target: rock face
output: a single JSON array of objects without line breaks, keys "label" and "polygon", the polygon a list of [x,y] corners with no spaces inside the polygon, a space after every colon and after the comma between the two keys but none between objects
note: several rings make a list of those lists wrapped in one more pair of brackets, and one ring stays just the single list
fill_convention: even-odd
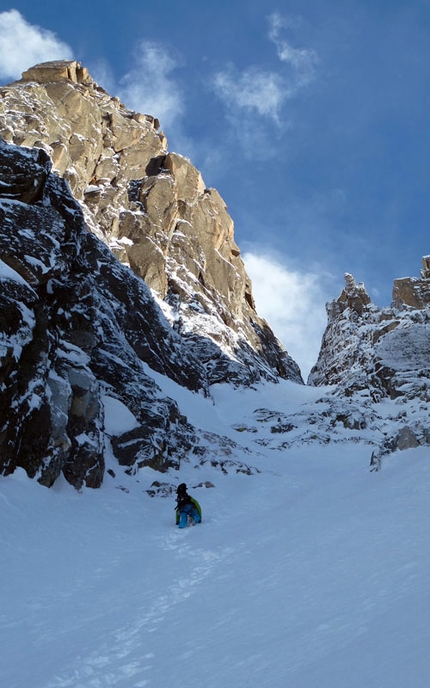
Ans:
[{"label": "rock face", "polygon": [[146,285],[115,258],[108,248],[86,229],[81,208],[71,195],[65,181],[52,174],[49,158],[42,149],[25,149],[0,142],[0,172],[2,183],[0,194],[0,469],[5,475],[21,465],[32,476],[50,487],[61,473],[75,486],[99,487],[103,478],[106,446],[111,439],[105,417],[105,405],[115,403],[119,410],[125,406],[133,416],[133,435],[113,437],[114,454],[120,464],[132,466],[149,465],[159,469],[178,464],[181,458],[196,442],[191,429],[172,400],[164,398],[151,377],[145,372],[143,363],[190,389],[206,393],[208,385],[204,368],[165,319]]},{"label": "rock face", "polygon": [[278,376],[302,382],[298,366],[288,355],[265,322],[256,314],[251,285],[234,239],[234,227],[223,200],[215,189],[207,189],[200,174],[187,158],[168,152],[166,139],[154,117],[130,111],[117,99],[110,96],[92,80],[86,69],[76,62],[51,62],[33,67],[23,74],[22,80],[0,89],[0,137],[9,142],[43,149],[52,158],[54,170],[68,182],[74,196],[81,203],[89,229],[109,246],[119,259],[141,277],[163,302],[165,315],[206,368],[210,382],[227,381],[246,384],[262,378],[276,380]]},{"label": "rock face", "polygon": [[[299,370],[267,325],[256,313],[249,281],[234,240],[232,221],[217,190],[206,189],[200,174],[185,157],[167,152],[166,141],[155,118],[130,111],[96,85],[85,69],[75,62],[55,62],[36,66],[24,73],[21,81],[0,89],[0,459],[0,472],[6,475],[19,466],[44,485],[51,486],[61,474],[76,487],[99,487],[105,477],[105,456],[113,456],[129,473],[144,465],[163,471],[194,455],[203,463],[216,454],[228,455],[225,438],[198,436],[173,400],[166,398],[153,380],[152,370],[197,393],[207,395],[213,381],[247,385],[262,378],[276,380],[282,377],[302,383]],[[116,412],[127,415],[128,426],[118,431],[113,420]],[[249,471],[242,463],[236,470]]]},{"label": "rock face", "polygon": [[[430,284],[429,257],[425,256],[420,278],[406,278],[394,280],[392,307],[381,309],[371,302],[363,284],[356,284],[351,275],[345,275],[346,286],[339,298],[327,305],[328,323],[323,339],[318,361],[311,371],[308,382],[312,385],[335,385],[335,395],[346,400],[344,406],[360,403],[368,420],[363,423],[367,426],[372,425],[378,432],[380,439],[375,442],[376,448],[372,455],[372,468],[378,469],[381,456],[396,450],[430,443]],[[390,416],[390,422],[383,416],[378,416],[378,403],[387,399],[395,401],[395,411]]]},{"label": "rock face", "polygon": [[356,285],[352,276],[347,274],[345,288],[337,300],[327,304],[328,323],[323,339],[319,357],[309,376],[309,383],[313,385],[339,385],[346,395],[358,390],[369,390],[374,401],[386,397],[393,399],[403,395],[413,398],[421,388],[428,389],[430,382],[430,277],[397,279],[394,283],[392,307],[380,309],[372,303],[362,283]]}]

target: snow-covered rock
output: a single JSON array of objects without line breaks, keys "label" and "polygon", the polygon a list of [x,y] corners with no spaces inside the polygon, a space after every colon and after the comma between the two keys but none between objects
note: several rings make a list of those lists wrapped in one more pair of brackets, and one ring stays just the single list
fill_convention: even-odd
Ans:
[{"label": "snow-covered rock", "polygon": [[[257,378],[268,369],[267,361],[256,362],[257,354],[246,342],[239,345],[245,348],[243,360],[233,359],[203,332],[185,336],[168,321],[148,286],[126,266],[122,265],[108,247],[87,229],[82,209],[70,192],[67,182],[51,172],[51,162],[42,148],[29,149],[0,141],[0,285],[0,471],[7,476],[20,466],[44,485],[51,486],[62,473],[74,487],[99,487],[104,479],[106,454],[111,452],[118,463],[132,473],[144,465],[163,471],[194,455],[197,462],[214,461],[219,467],[248,472],[247,464],[230,461],[224,438],[197,434],[175,402],[163,394],[152,377],[157,373],[203,396],[208,395],[210,382],[221,377],[236,382]],[[112,429],[112,423],[105,421],[106,399],[120,402],[135,419],[135,426]]]},{"label": "snow-covered rock", "polygon": [[0,455],[1,472],[8,474],[19,465],[45,485],[51,485],[62,472],[74,486],[99,486],[103,480],[106,443],[111,439],[105,426],[103,395],[120,400],[134,414],[139,431],[133,441],[133,462],[125,450],[121,435],[114,439],[118,462],[136,467],[145,463],[162,469],[177,464],[194,443],[192,430],[174,402],[163,396],[154,381],[144,370],[143,364],[202,394],[208,394],[207,376],[204,368],[166,320],[145,283],[119,262],[106,246],[87,230],[81,208],[71,195],[67,183],[50,171],[51,164],[44,150],[19,147],[2,142],[0,146],[0,168],[4,182],[0,192]]},{"label": "snow-covered rock", "polygon": [[[45,485],[52,485],[61,473],[75,486],[99,487],[104,477],[106,453],[112,452],[116,460],[131,472],[146,464],[161,471],[194,454],[203,463],[210,454],[222,469],[226,464],[223,438],[198,437],[175,402],[163,395],[152,377],[158,373],[205,397],[214,381],[239,385],[284,378],[303,383],[298,367],[256,311],[249,280],[233,237],[233,223],[217,190],[205,188],[201,175],[186,158],[167,151],[167,142],[155,117],[132,112],[96,84],[80,63],[58,61],[39,65],[24,72],[22,80],[0,89],[0,258],[2,290],[0,296],[0,470],[7,475],[19,465]],[[134,426],[111,432],[105,418],[105,400],[120,402],[136,421]]]},{"label": "snow-covered rock", "polygon": [[351,275],[345,275],[346,286],[339,298],[327,305],[328,322],[317,363],[311,371],[308,382],[312,385],[334,385],[336,396],[345,399],[345,404],[358,400],[370,402],[377,413],[378,403],[389,398],[394,402],[393,416],[397,421],[388,428],[380,416],[377,422],[380,438],[375,434],[377,448],[373,457],[375,466],[379,457],[398,448],[403,450],[406,434],[409,438],[409,446],[430,443],[430,275],[426,269],[426,258],[423,258],[423,269],[421,278],[406,278],[395,280],[393,290],[393,301],[390,307],[381,309],[371,302],[363,284],[357,284]]}]

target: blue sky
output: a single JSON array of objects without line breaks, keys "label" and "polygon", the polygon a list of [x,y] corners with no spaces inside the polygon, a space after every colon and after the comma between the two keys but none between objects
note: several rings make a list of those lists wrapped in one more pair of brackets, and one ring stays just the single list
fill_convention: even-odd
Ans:
[{"label": "blue sky", "polygon": [[266,0],[236,0],[212,2],[160,0],[156,3],[110,0],[75,1],[69,4],[47,0],[43,3],[20,1],[0,6],[0,83],[10,82],[33,63],[63,57],[79,59],[101,85],[122,98],[128,107],[159,117],[171,149],[188,156],[202,172],[207,186],[215,186],[224,198],[235,223],[235,235],[252,278],[258,308],[305,371],[315,361],[325,318],[324,302],[338,296],[343,286],[345,271],[364,282],[373,300],[382,307],[390,304],[393,278],[419,275],[422,255],[430,254],[429,220],[430,140],[430,2],[426,0],[297,0],[273,2]]}]

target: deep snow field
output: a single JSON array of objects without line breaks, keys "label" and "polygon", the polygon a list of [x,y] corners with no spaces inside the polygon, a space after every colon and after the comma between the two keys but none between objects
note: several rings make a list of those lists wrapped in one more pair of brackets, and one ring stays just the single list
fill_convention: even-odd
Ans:
[{"label": "deep snow field", "polygon": [[[235,391],[224,385],[213,388],[215,403],[158,378],[194,425],[232,438],[256,449],[246,462],[262,471],[259,475],[225,474],[209,466],[198,468],[186,463],[179,472],[160,475],[148,468],[129,478],[114,464],[116,479],[107,476],[102,489],[77,492],[63,480],[49,490],[30,480],[22,470],[0,481],[1,552],[0,605],[0,681],[3,688],[334,688],[427,688],[430,684],[430,464],[428,447],[399,452],[388,458],[379,473],[369,473],[370,446],[356,444],[308,445],[282,452],[257,447],[252,434],[239,433],[230,426],[249,420],[251,412],[262,407],[292,411],[322,391],[289,383]],[[154,480],[188,484],[190,493],[202,503],[203,524],[181,531],[174,526],[174,498],[151,498],[146,491]],[[131,419],[114,404],[110,409],[112,425],[127,427]],[[211,481],[215,488],[195,487],[205,481]]]}]

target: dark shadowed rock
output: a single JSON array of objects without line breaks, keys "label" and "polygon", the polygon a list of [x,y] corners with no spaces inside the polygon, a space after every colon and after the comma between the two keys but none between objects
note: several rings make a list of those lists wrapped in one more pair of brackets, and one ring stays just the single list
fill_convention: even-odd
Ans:
[{"label": "dark shadowed rock", "polygon": [[[77,489],[84,485],[97,488],[103,480],[106,433],[103,399],[104,395],[116,398],[134,414],[141,436],[146,438],[145,459],[160,468],[177,464],[182,453],[188,450],[192,433],[173,401],[164,399],[154,382],[144,371],[143,363],[195,391],[206,394],[208,385],[205,370],[166,321],[145,284],[119,263],[107,247],[87,231],[80,206],[74,201],[64,181],[50,173],[47,157],[37,152],[0,143],[0,163],[12,170],[25,168],[29,178],[45,178],[40,198],[29,203],[11,195],[13,176],[11,172],[6,197],[0,197],[0,322],[2,326],[0,381],[0,468],[5,475],[20,466],[45,485],[51,486],[62,472]],[[135,454],[135,463],[142,465],[140,448]]]}]

